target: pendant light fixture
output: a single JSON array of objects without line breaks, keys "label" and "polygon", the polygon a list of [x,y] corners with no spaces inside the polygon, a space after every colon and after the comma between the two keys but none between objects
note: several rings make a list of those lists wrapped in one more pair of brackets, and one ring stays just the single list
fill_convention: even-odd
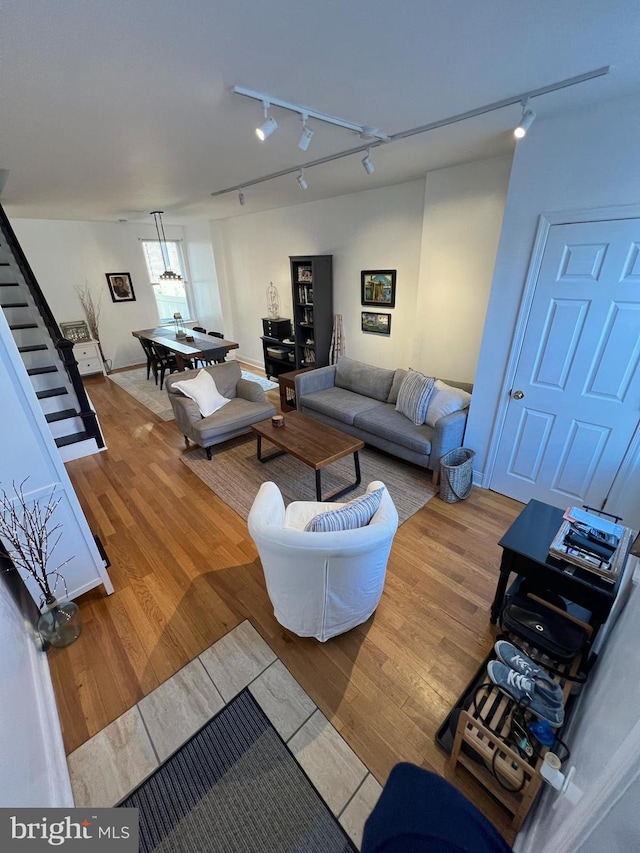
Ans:
[{"label": "pendant light fixture", "polygon": [[163,260],[165,271],[159,277],[160,281],[182,281],[182,276],[172,271],[170,267],[167,243],[162,220],[162,215],[163,211],[157,210],[150,213],[154,217],[157,234]]}]

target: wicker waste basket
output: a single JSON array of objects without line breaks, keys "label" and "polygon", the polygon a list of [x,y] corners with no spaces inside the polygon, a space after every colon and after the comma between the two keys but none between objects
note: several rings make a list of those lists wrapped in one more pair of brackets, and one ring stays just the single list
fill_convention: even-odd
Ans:
[{"label": "wicker waste basket", "polygon": [[440,498],[444,501],[450,503],[469,498],[472,488],[474,451],[467,448],[461,447],[453,450],[442,456],[440,460],[441,475],[440,480]]}]

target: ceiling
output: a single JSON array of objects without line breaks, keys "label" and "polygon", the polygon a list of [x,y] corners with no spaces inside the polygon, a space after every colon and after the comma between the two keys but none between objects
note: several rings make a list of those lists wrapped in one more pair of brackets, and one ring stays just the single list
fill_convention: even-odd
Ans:
[{"label": "ceiling", "polygon": [[163,209],[167,223],[186,215],[221,218],[414,180],[433,169],[508,153],[514,146],[512,130],[522,111],[518,104],[374,149],[375,172],[368,176],[360,163],[361,153],[307,170],[308,191],[301,191],[293,174],[245,189],[246,204],[240,207],[236,191],[213,199],[210,193],[364,144],[354,132],[315,121],[315,135],[307,152],[298,149],[299,116],[273,108],[280,128],[262,144],[252,131],[262,121],[262,105],[231,92],[236,84],[357,123],[374,125],[393,135],[610,64],[610,74],[533,100],[538,119],[640,91],[640,4],[635,0],[440,0],[402,0],[397,4],[375,0],[109,0],[5,0],[0,7],[0,174],[6,181],[0,198],[12,216],[116,221],[121,219],[149,221],[149,210]]}]

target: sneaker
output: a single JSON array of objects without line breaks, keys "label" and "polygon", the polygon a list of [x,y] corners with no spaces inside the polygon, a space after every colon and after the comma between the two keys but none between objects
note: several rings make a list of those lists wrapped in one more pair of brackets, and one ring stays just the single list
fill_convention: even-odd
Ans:
[{"label": "sneaker", "polygon": [[541,691],[540,687],[530,678],[517,672],[499,661],[493,660],[488,663],[487,668],[488,675],[492,683],[522,706],[540,719],[546,720],[554,728],[561,726],[564,721],[564,707],[549,698],[548,691]]},{"label": "sneaker", "polygon": [[548,691],[550,699],[554,697],[557,703],[564,704],[562,688],[542,667],[510,643],[504,640],[500,640],[495,643],[494,649],[500,661],[510,668],[536,682],[536,686]]}]

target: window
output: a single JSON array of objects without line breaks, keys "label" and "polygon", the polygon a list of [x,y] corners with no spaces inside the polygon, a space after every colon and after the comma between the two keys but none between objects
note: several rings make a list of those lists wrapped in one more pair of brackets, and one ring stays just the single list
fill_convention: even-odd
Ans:
[{"label": "window", "polygon": [[153,290],[161,323],[172,322],[174,313],[179,312],[184,320],[192,319],[187,296],[187,280],[180,242],[173,240],[166,240],[169,268],[182,276],[183,281],[161,281],[160,276],[165,270],[161,244],[156,240],[141,240],[150,282],[153,286]]}]

